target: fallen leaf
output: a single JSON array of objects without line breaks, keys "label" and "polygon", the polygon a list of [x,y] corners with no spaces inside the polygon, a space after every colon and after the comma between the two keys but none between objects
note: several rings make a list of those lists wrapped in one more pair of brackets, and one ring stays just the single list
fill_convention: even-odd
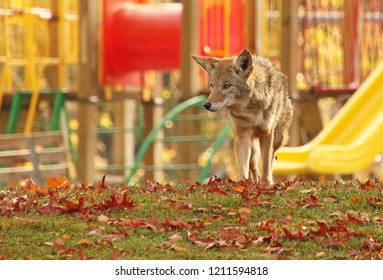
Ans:
[{"label": "fallen leaf", "polygon": [[371,198],[367,198],[366,200],[367,204],[373,208],[381,208],[382,206],[382,199],[373,197]]},{"label": "fallen leaf", "polygon": [[347,214],[348,219],[347,220],[343,220],[341,221],[347,223],[352,224],[364,224],[365,222],[360,219],[354,217],[349,214]]},{"label": "fallen leaf", "polygon": [[317,225],[319,226],[319,230],[313,232],[314,235],[320,235],[325,236],[329,234],[330,230],[327,226],[325,222],[316,221]]},{"label": "fallen leaf", "polygon": [[130,209],[134,208],[134,202],[127,196],[127,192],[125,192],[122,198],[115,195],[111,195],[111,199],[104,200],[103,202],[97,205],[95,205],[95,208],[101,210],[105,210],[112,209],[117,210]]},{"label": "fallen leaf", "polygon": [[109,219],[106,215],[102,214],[98,216],[97,219],[98,222],[103,224],[107,224]]},{"label": "fallen leaf", "polygon": [[282,228],[285,234],[285,238],[286,237],[290,239],[303,240],[305,240],[307,236],[307,233],[303,233],[302,231],[298,230],[298,231],[294,233],[290,232],[287,228],[283,227]]},{"label": "fallen leaf", "polygon": [[192,203],[188,201],[184,200],[173,199],[169,199],[169,205],[173,208],[181,210],[192,210]]},{"label": "fallen leaf", "polygon": [[337,239],[329,238],[325,241],[319,242],[324,246],[330,248],[339,248],[344,246],[348,243],[347,242],[346,240]]},{"label": "fallen leaf", "polygon": [[169,248],[175,250],[173,251],[184,253],[188,251],[186,248],[174,245],[175,246],[173,246]]},{"label": "fallen leaf", "polygon": [[329,196],[325,198],[324,197],[323,201],[329,203],[333,203],[338,202],[338,200],[336,196]]},{"label": "fallen leaf", "polygon": [[23,223],[28,224],[41,224],[41,221],[39,220],[27,218],[17,217],[15,217],[15,219]]},{"label": "fallen leaf", "polygon": [[232,187],[235,192],[241,193],[245,191],[246,189],[246,187],[241,185],[236,186]]},{"label": "fallen leaf", "polygon": [[352,200],[354,204],[360,203],[361,201],[362,200],[358,197],[354,197],[356,198],[352,198],[354,199]]},{"label": "fallen leaf", "polygon": [[251,210],[253,209],[245,207],[241,207],[238,209],[238,213],[245,214],[249,214],[253,211]]},{"label": "fallen leaf", "polygon": [[183,240],[182,236],[176,233],[176,234],[171,235],[168,239],[168,240],[172,242],[176,242],[182,240]]},{"label": "fallen leaf", "polygon": [[47,184],[49,188],[60,188],[64,189],[69,188],[70,184],[71,185],[69,180],[64,176],[62,177],[58,176],[55,178],[51,178],[53,177],[46,176]]},{"label": "fallen leaf", "polygon": [[91,240],[84,238],[82,238],[78,240],[77,243],[77,244],[82,246],[87,247],[95,246],[95,245]]},{"label": "fallen leaf", "polygon": [[375,186],[375,182],[372,182],[374,181],[370,179],[365,182],[366,183],[361,184],[359,188],[363,190],[370,190]]},{"label": "fallen leaf", "polygon": [[232,216],[237,215],[238,211],[234,209],[230,209],[228,215]]},{"label": "fallen leaf", "polygon": [[312,207],[321,206],[321,204],[317,202],[318,198],[313,195],[310,195],[310,197],[297,202],[298,206],[302,206],[303,208]]},{"label": "fallen leaf", "polygon": [[108,259],[113,260],[121,260],[126,259],[126,253],[128,253],[131,251],[128,249],[121,250],[118,248],[114,248],[114,250],[112,254],[110,255]]},{"label": "fallen leaf", "polygon": [[64,234],[60,237],[65,240],[73,238],[72,237],[72,235],[65,233],[67,234]]},{"label": "fallen leaf", "polygon": [[101,235],[103,231],[103,228],[99,227],[99,228],[93,230],[87,233],[87,235]]},{"label": "fallen leaf", "polygon": [[344,216],[347,214],[341,210],[340,210],[330,213],[330,216],[338,216],[339,217]]},{"label": "fallen leaf", "polygon": [[366,247],[370,250],[368,251],[374,251],[378,250],[379,251],[383,248],[383,244],[381,243],[376,242],[372,240],[367,240],[369,241],[364,241],[361,245],[361,247]]},{"label": "fallen leaf", "polygon": [[56,238],[58,239],[55,239],[53,243],[54,245],[63,246],[64,244],[64,240],[60,238]]},{"label": "fallen leaf", "polygon": [[376,215],[373,219],[375,223],[379,224],[383,224],[383,217],[377,216]]},{"label": "fallen leaf", "polygon": [[317,258],[320,258],[325,256],[327,254],[324,252],[318,252],[316,255]]}]

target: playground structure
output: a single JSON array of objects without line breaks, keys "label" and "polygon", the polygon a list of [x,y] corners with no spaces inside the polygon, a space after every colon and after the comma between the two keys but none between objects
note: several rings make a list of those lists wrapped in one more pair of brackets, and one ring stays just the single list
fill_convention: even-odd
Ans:
[{"label": "playground structure", "polygon": [[383,105],[383,85],[381,82],[383,78],[383,62],[378,66],[358,89],[345,105],[341,109],[327,127],[322,130],[317,137],[308,143],[300,147],[291,147],[281,149],[278,153],[278,160],[275,167],[275,173],[290,174],[303,174],[308,173],[315,174],[351,174],[368,167],[374,160],[377,155],[383,152],[383,148],[379,143],[382,138],[383,124],[383,113],[381,109]]},{"label": "playground structure", "polygon": [[[317,100],[327,96],[344,99],[354,93],[382,58],[383,32],[383,1],[293,1],[299,9],[292,14],[281,0],[240,1],[236,0],[206,0],[178,3],[167,1],[139,1],[105,0],[97,2],[98,18],[93,18],[92,24],[98,27],[99,51],[93,55],[98,62],[98,83],[103,89],[79,94],[78,65],[83,35],[78,27],[83,8],[75,1],[4,1],[0,15],[1,31],[0,42],[0,132],[7,134],[22,133],[31,134],[42,130],[55,131],[69,123],[70,132],[64,133],[72,144],[72,149],[66,148],[67,154],[81,170],[85,164],[77,161],[84,159],[90,171],[86,176],[79,172],[79,180],[94,180],[96,174],[117,175],[120,181],[133,182],[141,178],[148,178],[160,181],[185,179],[202,181],[214,173],[224,171],[223,175],[234,175],[224,168],[230,165],[223,159],[229,157],[222,145],[230,146],[230,127],[221,115],[213,115],[195,107],[203,102],[204,96],[194,97],[203,93],[204,77],[187,61],[191,52],[222,57],[236,54],[244,47],[274,60],[289,76],[292,85],[291,90],[296,100],[298,131],[292,139],[299,138],[298,144],[311,140],[322,129]],[[372,82],[362,86],[344,109],[348,113],[334,119],[313,142],[298,148],[286,148],[281,151],[276,166],[276,174],[295,174],[304,173],[337,174],[353,173],[367,166],[380,151],[378,144],[364,154],[364,143],[380,135],[371,133],[382,117],[376,110],[381,101],[380,87]],[[104,158],[101,162],[95,159],[96,151],[91,149],[85,154],[82,148],[76,149],[76,142],[89,141],[89,147],[93,141],[84,139],[76,122],[79,117],[89,126],[98,124],[97,130],[92,131],[103,146],[97,153]],[[90,118],[86,119],[81,108],[86,103],[99,116],[96,123]],[[335,165],[335,159],[353,156],[353,166],[348,168],[342,163]],[[295,71],[290,69],[287,57],[291,57],[291,48],[299,62]],[[282,34],[287,31],[293,39],[290,47],[282,44]],[[348,115],[354,116],[357,128],[348,125]],[[363,104],[367,109],[361,113],[357,108]],[[326,156],[333,154],[334,149],[339,151],[336,157]],[[287,24],[283,19],[287,14],[290,18]],[[63,119],[63,108],[69,116]],[[41,165],[52,165],[51,159]],[[16,162],[21,170],[20,161]]]}]

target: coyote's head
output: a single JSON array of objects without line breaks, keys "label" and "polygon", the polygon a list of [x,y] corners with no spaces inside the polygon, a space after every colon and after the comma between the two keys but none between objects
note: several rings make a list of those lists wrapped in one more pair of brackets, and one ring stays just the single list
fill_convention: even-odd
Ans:
[{"label": "coyote's head", "polygon": [[244,48],[239,55],[235,57],[219,59],[219,58],[212,57],[192,56],[195,61],[208,73],[208,82],[210,93],[206,103],[204,104],[204,108],[214,112],[225,107],[228,107],[233,105],[237,99],[249,94],[249,88],[247,84],[247,80],[252,72],[253,70],[253,60],[252,56],[248,50]]}]

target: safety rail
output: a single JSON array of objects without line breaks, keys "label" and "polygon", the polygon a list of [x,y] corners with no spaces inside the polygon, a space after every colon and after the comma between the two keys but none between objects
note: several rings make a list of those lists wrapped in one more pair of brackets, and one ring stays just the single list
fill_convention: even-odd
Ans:
[{"label": "safety rail", "polygon": [[27,135],[23,134],[0,135],[0,181],[9,183],[19,180],[24,180],[29,177],[33,177],[37,183],[43,183],[45,176],[55,177],[56,176],[69,176],[71,164],[67,141],[61,131],[56,132],[35,132]]},{"label": "safety rail", "polygon": [[[205,135],[183,136],[172,136],[161,139],[158,139],[157,136],[164,127],[167,122],[176,120],[176,117],[188,108],[200,106],[206,101],[206,96],[196,96],[181,103],[166,114],[159,124],[151,130],[151,131],[142,143],[136,154],[134,164],[130,169],[130,173],[126,178],[125,183],[129,184],[138,170],[152,171],[159,170],[168,171],[191,170],[189,169],[199,170],[199,180],[202,181],[207,177],[209,169],[211,166],[211,159],[227,137],[228,134],[231,129],[231,125],[227,125],[220,133],[217,137],[210,137]],[[171,164],[159,167],[155,166],[139,166],[150,145],[156,141],[167,142],[197,142],[202,141],[213,142],[212,147],[212,151],[209,155],[209,157],[204,164]],[[203,118],[198,117],[199,120],[203,120]]]}]

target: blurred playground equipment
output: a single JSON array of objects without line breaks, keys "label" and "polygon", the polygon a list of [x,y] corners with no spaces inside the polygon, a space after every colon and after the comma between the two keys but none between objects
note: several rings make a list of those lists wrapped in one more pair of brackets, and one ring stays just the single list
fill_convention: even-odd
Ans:
[{"label": "blurred playground equipment", "polygon": [[[77,66],[78,43],[77,24],[77,6],[76,1],[23,1],[14,0],[10,1],[2,1],[0,7],[0,131],[8,135],[1,135],[0,168],[1,179],[7,182],[19,179],[25,179],[33,175],[36,181],[41,181],[44,175],[68,175],[70,169],[67,135],[58,131],[60,127],[60,117],[67,92],[74,88],[74,72]],[[49,130],[43,133],[38,131]],[[20,121],[21,117],[25,120]]]},{"label": "blurred playground equipment", "polygon": [[[20,133],[32,138],[43,131],[46,138],[62,134],[59,146],[64,147],[66,155],[57,162],[53,152],[41,162],[33,159],[33,149],[45,149],[45,145],[23,143],[16,147],[0,147],[0,172],[7,173],[10,167],[27,172],[17,178],[24,179],[31,170],[41,178],[44,174],[43,169],[73,161],[79,169],[83,165],[77,160],[85,157],[84,148],[79,148],[79,142],[88,140],[81,133],[80,117],[83,123],[96,126],[97,151],[86,156],[85,164],[94,178],[103,174],[128,182],[146,178],[162,181],[185,179],[202,181],[211,175],[232,176],[232,161],[225,147],[231,147],[230,128],[222,115],[208,113],[196,107],[204,101],[205,77],[189,62],[190,52],[220,57],[234,55],[245,47],[256,53],[270,58],[288,74],[296,109],[296,125],[291,137],[295,145],[308,144],[294,148],[290,147],[281,151],[276,168],[278,174],[316,173],[335,174],[354,172],[368,165],[380,151],[379,145],[361,145],[381,135],[372,129],[379,126],[380,85],[370,77],[362,84],[383,57],[383,0],[291,0],[199,0],[195,1],[121,0],[78,1],[74,0],[4,0],[0,4],[0,131],[8,139],[20,137]],[[87,53],[95,52],[97,73],[96,86],[87,92],[79,92],[79,85],[87,82],[79,79],[81,49]],[[98,47],[83,50],[84,40],[88,40],[78,24],[84,2],[98,10],[98,17],[91,19],[90,26],[97,26],[92,43]],[[322,118],[333,108],[330,104],[343,104],[356,90],[356,93],[334,119],[329,121],[322,132]],[[83,104],[95,107],[96,120],[82,111]],[[335,165],[343,158],[349,156],[348,164]],[[29,154],[29,158],[16,157],[23,154]]]},{"label": "blurred playground equipment", "polygon": [[[382,89],[379,84],[382,73],[381,64],[362,85],[361,84],[382,59],[382,53],[378,45],[382,43],[383,19],[382,15],[383,3],[379,1],[330,1],[326,3],[322,3],[311,1],[302,1],[301,22],[302,47],[300,51],[302,76],[298,79],[298,87],[303,102],[315,102],[323,96],[338,97],[338,100],[346,100],[350,94],[355,93],[345,105],[318,135],[319,129],[306,136],[306,141],[314,139],[301,147],[291,147],[283,148],[278,154],[278,161],[275,167],[275,174],[353,174],[366,168],[373,163],[377,155],[383,151],[382,147],[378,143],[378,128],[382,120],[379,108],[382,98]],[[303,114],[302,123],[307,116],[306,124],[314,128],[312,115],[317,111],[313,110],[311,114]]]},{"label": "blurred playground equipment", "polygon": [[377,155],[383,152],[383,147],[380,143],[383,136],[383,82],[383,62],[381,62],[330,122],[312,141],[300,147],[286,147],[281,149],[278,153],[278,161],[276,162],[274,172],[279,173],[286,174],[290,173],[295,174],[310,173],[325,174],[352,174],[369,166]]}]

